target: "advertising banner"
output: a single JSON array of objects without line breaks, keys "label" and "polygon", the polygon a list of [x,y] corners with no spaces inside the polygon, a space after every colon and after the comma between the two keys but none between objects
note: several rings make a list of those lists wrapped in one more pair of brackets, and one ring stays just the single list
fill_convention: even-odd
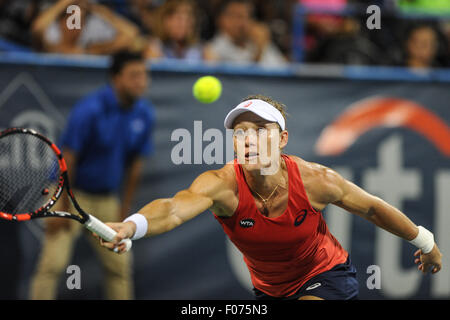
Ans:
[{"label": "advertising banner", "polygon": [[[222,81],[223,91],[221,98],[212,104],[201,104],[192,97],[192,85],[201,74],[158,70],[152,72],[152,84],[145,96],[155,104],[157,121],[154,133],[155,154],[147,160],[133,207],[134,212],[154,199],[170,197],[186,187],[202,172],[220,167],[233,157],[231,136],[224,130],[224,116],[245,97],[252,94],[265,94],[285,104],[289,115],[287,122],[289,140],[285,152],[332,168],[349,180],[401,210],[415,223],[432,231],[443,255],[443,269],[435,275],[423,275],[414,263],[415,247],[364,219],[330,204],[323,213],[331,231],[349,253],[358,273],[361,299],[450,299],[450,215],[447,211],[450,207],[450,91],[447,83],[429,82],[350,80],[342,78],[324,78],[215,74]],[[249,275],[239,251],[232,245],[211,213],[207,211],[171,232],[135,242],[133,249],[136,299],[253,299]],[[57,141],[71,109],[78,100],[105,84],[109,80],[107,70],[103,68],[73,66],[43,66],[3,64],[0,75],[0,128],[15,126],[33,128]],[[43,238],[44,221],[32,221],[19,224],[1,222],[0,256],[3,269],[17,273],[0,285],[3,297],[27,299],[31,274],[36,266]],[[101,265],[84,237],[78,240],[71,264],[81,268],[81,289],[69,289],[66,285],[67,274],[61,274],[58,299],[98,299],[104,297]],[[16,246],[4,245],[13,238]],[[0,157],[0,162],[9,160]]]}]

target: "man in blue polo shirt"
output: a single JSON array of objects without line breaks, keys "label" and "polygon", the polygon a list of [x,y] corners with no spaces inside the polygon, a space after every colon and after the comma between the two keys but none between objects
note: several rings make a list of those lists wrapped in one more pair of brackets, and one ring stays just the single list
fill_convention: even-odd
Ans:
[{"label": "man in blue polo shirt", "polygon": [[[120,52],[114,56],[110,69],[111,82],[83,99],[73,108],[61,139],[61,144],[69,172],[69,179],[74,187],[77,199],[85,210],[104,221],[122,221],[129,212],[143,162],[143,157],[150,155],[153,151],[153,144],[150,138],[155,118],[153,106],[141,97],[149,85],[145,62],[140,55],[127,52]],[[37,269],[32,281],[30,294],[32,299],[56,299],[58,280],[70,261],[74,242],[83,229],[81,225],[68,219],[49,218],[46,228],[45,239]],[[105,273],[106,297],[110,299],[133,299],[133,290],[131,271],[131,254],[119,255],[100,248],[93,237],[89,237],[102,262]],[[58,210],[71,211],[69,200],[65,197]]]}]

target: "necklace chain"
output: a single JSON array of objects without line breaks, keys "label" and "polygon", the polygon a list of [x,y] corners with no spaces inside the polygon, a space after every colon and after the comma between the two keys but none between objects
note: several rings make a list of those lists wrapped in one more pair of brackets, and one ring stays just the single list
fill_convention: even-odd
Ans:
[{"label": "necklace chain", "polygon": [[265,205],[266,203],[272,196],[278,187],[279,185],[278,183],[277,185],[271,193],[267,199],[264,199],[259,193],[254,190],[253,191],[260,197],[264,204]]},{"label": "necklace chain", "polygon": [[281,184],[277,184],[271,193],[268,197],[267,199],[264,199],[259,193],[254,190],[250,189],[252,191],[256,193],[263,202],[263,203],[265,207],[266,203],[272,196],[280,185]]}]

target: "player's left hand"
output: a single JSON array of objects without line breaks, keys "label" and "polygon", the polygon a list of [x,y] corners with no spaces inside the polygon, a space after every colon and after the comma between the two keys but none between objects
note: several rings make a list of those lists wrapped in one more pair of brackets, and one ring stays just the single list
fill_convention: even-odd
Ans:
[{"label": "player's left hand", "polygon": [[440,271],[442,267],[442,255],[439,249],[436,244],[435,244],[431,252],[426,254],[422,253],[421,249],[417,250],[414,254],[415,257],[417,257],[414,262],[418,265],[418,270],[422,271],[424,274],[428,272],[431,267],[431,274],[436,273]]}]

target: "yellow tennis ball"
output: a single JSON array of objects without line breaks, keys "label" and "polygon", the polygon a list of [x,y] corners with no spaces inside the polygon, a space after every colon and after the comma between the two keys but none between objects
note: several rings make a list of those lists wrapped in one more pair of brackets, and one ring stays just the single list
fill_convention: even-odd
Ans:
[{"label": "yellow tennis ball", "polygon": [[213,76],[203,76],[196,81],[193,86],[193,96],[199,101],[206,104],[215,102],[221,96],[222,90],[222,85],[219,79]]}]

